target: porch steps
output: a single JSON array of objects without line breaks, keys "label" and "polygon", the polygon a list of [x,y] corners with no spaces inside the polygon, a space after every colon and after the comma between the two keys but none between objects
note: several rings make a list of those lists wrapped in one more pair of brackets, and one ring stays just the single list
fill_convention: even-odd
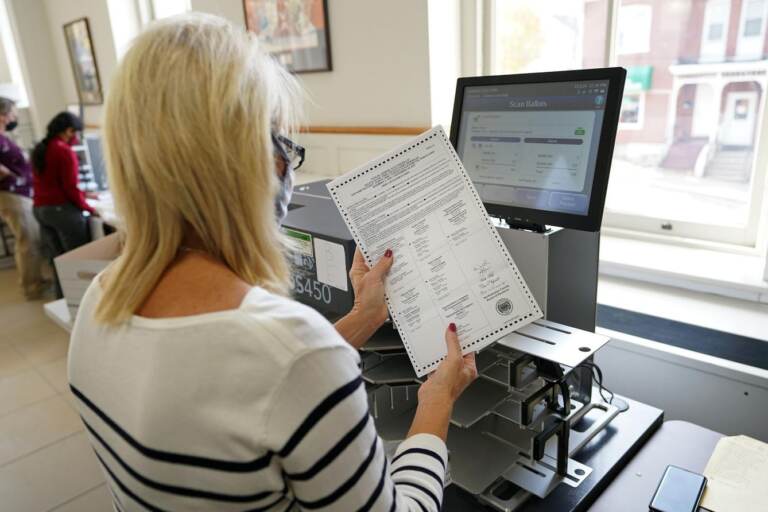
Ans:
[{"label": "porch steps", "polygon": [[744,183],[748,181],[751,175],[753,152],[751,148],[747,149],[722,149],[717,152],[706,167],[705,173],[705,177],[724,181]]}]

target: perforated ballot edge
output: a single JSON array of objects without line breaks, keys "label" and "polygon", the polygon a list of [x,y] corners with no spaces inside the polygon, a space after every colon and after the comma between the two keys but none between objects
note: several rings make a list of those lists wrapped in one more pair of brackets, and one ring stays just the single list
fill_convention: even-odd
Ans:
[{"label": "perforated ballot edge", "polygon": [[[439,124],[408,142],[330,182],[326,185],[332,198],[369,266],[373,266],[375,262],[367,250],[351,221],[345,208],[339,202],[336,192],[346,185],[364,176],[370,172],[426,142],[436,137],[447,149],[453,158],[464,181],[476,203],[484,215],[485,223],[490,234],[497,244],[510,265],[522,292],[528,300],[531,309],[529,313],[511,320],[501,327],[492,330],[470,340],[460,340],[463,354],[482,349],[502,337],[542,317],[542,312],[505,245],[501,239],[464,167],[442,127]],[[400,328],[397,316],[385,294],[385,298],[391,318],[401,337],[412,364],[419,377],[433,371],[445,356],[423,365],[418,365],[412,352],[412,343],[404,330]],[[443,333],[435,333],[437,339],[442,339]]]}]

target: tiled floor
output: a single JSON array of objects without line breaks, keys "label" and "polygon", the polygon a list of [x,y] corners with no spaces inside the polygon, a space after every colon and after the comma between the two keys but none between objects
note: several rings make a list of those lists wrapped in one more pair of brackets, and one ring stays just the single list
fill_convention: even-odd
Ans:
[{"label": "tiled floor", "polygon": [[73,398],[67,389],[66,362],[69,335],[44,315],[41,302],[26,302],[17,286],[15,269],[0,269],[0,509],[4,512],[100,512],[112,510],[109,493],[73,405]]}]

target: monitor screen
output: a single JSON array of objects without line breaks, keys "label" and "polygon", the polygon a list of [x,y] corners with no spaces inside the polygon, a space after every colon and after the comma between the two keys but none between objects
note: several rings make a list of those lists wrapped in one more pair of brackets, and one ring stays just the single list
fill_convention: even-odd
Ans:
[{"label": "monitor screen", "polygon": [[[488,77],[493,83],[469,83],[460,81],[460,106],[455,106],[452,138],[458,154],[484,203],[528,213],[538,211],[559,214],[561,218],[569,216],[589,216],[597,174],[604,173],[605,183],[610,165],[598,165],[601,144],[610,144],[611,154],[616,129],[618,106],[608,102],[616,103],[617,96],[612,88],[623,89],[623,78],[618,86],[608,77],[601,78],[593,73],[574,71],[569,74],[573,77],[586,73],[583,79],[528,82],[533,75],[519,75],[525,79],[518,83],[502,83],[501,77]],[[563,72],[538,74],[539,79],[550,75],[565,76]],[[604,201],[604,195],[599,200],[600,218]],[[604,137],[605,125],[613,136]],[[509,81],[514,82],[516,76],[510,76]]]}]

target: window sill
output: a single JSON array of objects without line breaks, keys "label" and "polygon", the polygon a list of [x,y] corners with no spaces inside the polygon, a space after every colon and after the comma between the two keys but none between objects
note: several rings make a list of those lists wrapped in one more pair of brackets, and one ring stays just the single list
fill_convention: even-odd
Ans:
[{"label": "window sill", "polygon": [[673,287],[616,277],[600,276],[597,299],[599,304],[612,307],[727,333],[768,342],[768,331],[765,327],[768,323],[768,303],[749,302],[739,299]]},{"label": "window sill", "polygon": [[719,295],[759,303],[768,303],[768,283],[763,278],[765,266],[765,259],[757,255],[730,253],[709,248],[692,247],[652,241],[627,238],[603,233],[601,238],[600,259],[600,276],[610,276]]}]

